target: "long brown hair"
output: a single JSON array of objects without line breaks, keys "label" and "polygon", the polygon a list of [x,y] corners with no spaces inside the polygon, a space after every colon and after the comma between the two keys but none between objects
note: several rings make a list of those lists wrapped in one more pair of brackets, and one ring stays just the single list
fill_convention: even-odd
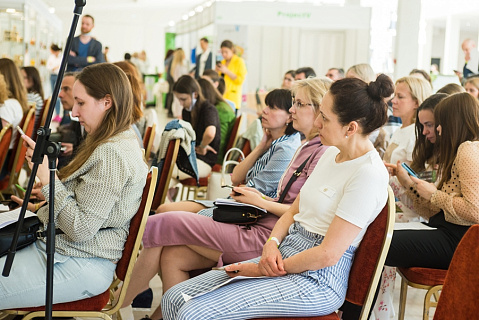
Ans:
[{"label": "long brown hair", "polygon": [[197,81],[201,89],[204,98],[208,101],[213,105],[215,105],[215,106],[221,102],[227,103],[219,92],[213,85],[210,81],[202,78],[201,78],[197,80]]},{"label": "long brown hair", "polygon": [[27,92],[24,86],[20,72],[18,68],[12,60],[7,58],[0,58],[0,73],[4,76],[8,91],[9,91],[9,98],[15,99],[19,102],[22,107],[24,114],[28,109]]},{"label": "long brown hair", "polygon": [[118,62],[112,63],[117,66],[124,71],[130,83],[132,91],[133,97],[133,113],[132,115],[133,119],[133,123],[138,122],[143,115],[142,106],[142,89],[143,83],[141,79],[135,66],[131,63],[127,61],[120,61]]},{"label": "long brown hair", "polygon": [[[437,138],[434,144],[427,140],[423,133],[424,126],[418,120],[415,122],[416,140],[412,155],[412,160],[411,167],[414,171],[419,172],[424,171],[426,162],[430,165],[434,166],[437,162],[439,139]],[[419,107],[416,112],[416,119],[418,119],[419,112],[421,111],[430,110],[434,115],[434,110],[438,103],[448,96],[446,93],[437,93],[427,98]],[[437,137],[438,135],[436,129],[437,125],[433,125]]]},{"label": "long brown hair", "polygon": [[197,94],[197,99],[196,103],[191,112],[191,123],[192,127],[196,130],[197,126],[197,121],[199,117],[198,116],[201,111],[202,105],[206,101],[203,95],[200,87],[197,81],[192,77],[188,75],[182,75],[175,83],[173,87],[173,91],[178,93],[192,95],[195,93]]},{"label": "long brown hair", "polygon": [[27,89],[27,92],[32,93],[38,93],[41,97],[43,101],[44,99],[44,93],[43,89],[40,75],[38,69],[32,66],[28,66],[20,68],[25,72],[25,73],[27,77],[32,83],[32,87],[29,89]]},{"label": "long brown hair", "polygon": [[98,146],[106,142],[114,136],[119,133],[129,129],[132,123],[132,118],[133,100],[131,87],[125,73],[118,67],[112,64],[106,63],[101,63],[89,66],[85,68],[78,74],[77,79],[85,88],[87,94],[97,100],[110,96],[112,101],[112,105],[105,113],[101,126],[93,132],[89,133],[84,141],[80,146],[77,154],[72,161],[59,172],[60,179],[63,179],[69,176],[81,167],[87,160]]},{"label": "long brown hair", "polygon": [[3,104],[8,98],[8,92],[7,85],[5,81],[4,77],[1,73],[0,76],[0,104]]},{"label": "long brown hair", "polygon": [[441,125],[441,130],[438,163],[439,161],[439,168],[442,178],[437,188],[441,188],[443,184],[451,179],[451,172],[454,161],[456,157],[459,146],[466,141],[477,141],[479,138],[479,105],[478,100],[467,93],[458,93],[450,96],[441,101],[436,107],[434,112],[435,122],[436,126]]}]

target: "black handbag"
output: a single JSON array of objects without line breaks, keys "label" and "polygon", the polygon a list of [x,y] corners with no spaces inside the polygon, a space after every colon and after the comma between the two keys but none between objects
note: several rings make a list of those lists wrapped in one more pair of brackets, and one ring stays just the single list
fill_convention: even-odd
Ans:
[{"label": "black handbag", "polygon": [[215,202],[216,208],[213,209],[213,220],[220,222],[234,224],[243,225],[245,226],[256,223],[258,219],[262,217],[266,212],[257,208],[256,207],[242,204],[237,206],[233,201],[231,204],[222,204]]},{"label": "black handbag", "polygon": [[[17,250],[21,249],[35,242],[41,235],[39,229],[42,225],[42,224],[36,215],[31,217],[25,218],[18,240],[17,246]],[[0,229],[0,257],[1,257],[7,254],[10,248],[17,224],[16,222],[5,227]]]},{"label": "black handbag", "polygon": [[[235,224],[243,226],[249,226],[257,222],[259,218],[263,217],[267,213],[264,209],[254,206],[236,202],[229,200],[221,200],[221,199],[214,202],[216,208],[213,209],[213,220],[219,222]],[[279,203],[283,202],[286,195],[291,186],[301,174],[301,173],[311,156],[311,154],[295,171],[285,187],[278,201]]]}]

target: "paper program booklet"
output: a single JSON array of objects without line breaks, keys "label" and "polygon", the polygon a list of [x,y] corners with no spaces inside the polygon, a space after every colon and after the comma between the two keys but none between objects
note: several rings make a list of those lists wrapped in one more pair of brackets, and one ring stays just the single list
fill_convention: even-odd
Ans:
[{"label": "paper program booklet", "polygon": [[[0,229],[5,227],[18,221],[18,218],[20,214],[21,208],[17,208],[17,209],[11,211],[3,212],[0,213]],[[32,212],[27,210],[25,214],[25,218],[36,216],[36,214]]]}]

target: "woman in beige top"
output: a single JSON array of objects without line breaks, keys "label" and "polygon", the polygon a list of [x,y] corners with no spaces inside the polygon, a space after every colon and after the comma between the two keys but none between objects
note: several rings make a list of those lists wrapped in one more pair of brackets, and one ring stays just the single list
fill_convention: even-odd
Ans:
[{"label": "woman in beige top", "polygon": [[434,111],[435,123],[438,131],[439,153],[438,161],[439,167],[438,174],[441,178],[437,188],[434,184],[409,176],[400,165],[397,169],[397,176],[401,184],[408,187],[407,192],[413,200],[416,212],[423,217],[429,219],[429,226],[437,229],[425,230],[407,230],[395,231],[386,262],[387,266],[406,267],[419,267],[447,269],[458,243],[470,225],[479,223],[479,105],[478,101],[467,93],[459,93],[446,98],[439,103]]}]

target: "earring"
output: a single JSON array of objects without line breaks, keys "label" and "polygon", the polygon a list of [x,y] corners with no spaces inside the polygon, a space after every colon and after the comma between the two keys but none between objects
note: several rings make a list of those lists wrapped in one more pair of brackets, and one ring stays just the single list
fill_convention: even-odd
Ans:
[{"label": "earring", "polygon": [[345,137],[347,140],[348,136],[348,135],[346,135]]}]

